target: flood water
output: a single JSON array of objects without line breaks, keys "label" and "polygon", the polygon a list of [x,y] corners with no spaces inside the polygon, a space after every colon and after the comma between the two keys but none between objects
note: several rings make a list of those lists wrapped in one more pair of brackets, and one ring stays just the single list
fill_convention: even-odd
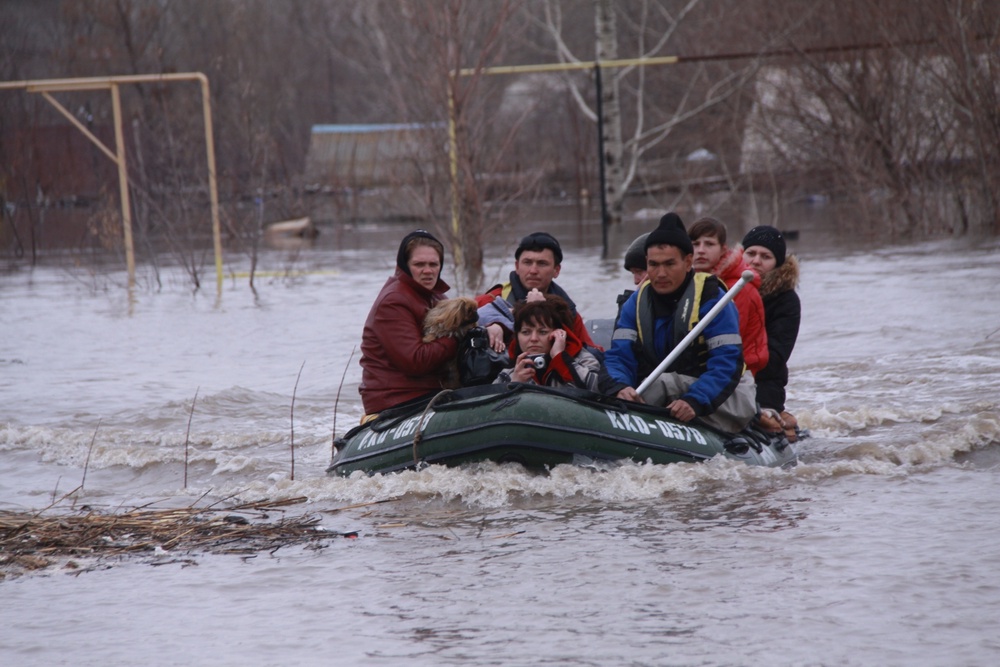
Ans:
[{"label": "flood water", "polygon": [[[343,434],[362,415],[356,347],[368,308],[392,267],[398,239],[411,228],[387,225],[326,230],[309,249],[264,251],[253,291],[244,275],[250,260],[234,253],[226,257],[227,279],[217,295],[211,273],[197,292],[184,270],[164,256],[157,277],[145,263],[130,296],[121,266],[4,264],[0,279],[0,510],[40,510],[87,479],[83,489],[48,512],[69,511],[84,504],[107,511],[307,497],[284,511],[318,515],[330,533],[357,531],[357,540],[333,536],[318,548],[290,547],[250,556],[150,552],[125,559],[77,559],[78,569],[66,569],[64,559],[46,569],[0,581],[0,665],[993,665],[1000,661],[1000,526],[996,518],[1000,482],[1000,242],[957,241],[868,250],[839,243],[831,230],[804,230],[791,249],[801,260],[802,329],[792,361],[788,406],[811,433],[793,470],[758,469],[718,459],[705,464],[627,465],[609,472],[561,466],[542,476],[512,466],[446,469],[344,479],[326,477],[332,433]],[[552,223],[566,250],[560,282],[586,317],[611,316],[616,294],[632,282],[618,260],[627,242],[656,223],[631,223],[611,233],[613,259],[600,261],[600,228]],[[487,278],[499,279],[510,269],[511,244],[489,249]],[[185,487],[184,445],[190,418],[189,462]],[[290,480],[293,427],[295,480]]]}]

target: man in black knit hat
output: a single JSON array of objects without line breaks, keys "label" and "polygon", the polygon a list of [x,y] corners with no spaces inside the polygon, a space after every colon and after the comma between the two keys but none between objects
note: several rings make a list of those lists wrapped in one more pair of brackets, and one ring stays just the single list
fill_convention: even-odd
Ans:
[{"label": "man in black knit hat", "polygon": [[686,422],[698,417],[705,423],[728,432],[738,432],[752,420],[756,413],[753,378],[744,368],[737,310],[731,302],[708,324],[700,336],[640,395],[635,389],[714,306],[726,291],[712,274],[693,272],[693,247],[680,218],[674,213],[667,213],[645,241],[648,280],[623,305],[605,361],[609,374],[619,382],[618,398],[666,407],[675,419]]}]

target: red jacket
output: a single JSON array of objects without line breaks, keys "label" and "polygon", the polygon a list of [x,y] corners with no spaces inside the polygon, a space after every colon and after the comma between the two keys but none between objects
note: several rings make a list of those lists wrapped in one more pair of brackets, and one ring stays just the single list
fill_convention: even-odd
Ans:
[{"label": "red jacket", "polygon": [[[755,375],[767,365],[769,355],[763,303],[759,291],[761,277],[754,271],[754,280],[746,284],[733,300],[739,312],[740,334],[742,339],[744,360],[748,369]],[[743,258],[743,249],[738,247],[728,248],[711,272],[723,281],[729,289],[740,279],[742,272],[748,268]]]},{"label": "red jacket", "polygon": [[374,302],[364,326],[361,347],[362,380],[359,388],[366,414],[376,413],[398,404],[440,390],[446,363],[457,355],[457,341],[453,338],[442,338],[426,343],[422,342],[422,327],[425,314],[436,303],[444,298],[449,286],[440,279],[433,290],[428,290],[399,268],[388,280]]}]

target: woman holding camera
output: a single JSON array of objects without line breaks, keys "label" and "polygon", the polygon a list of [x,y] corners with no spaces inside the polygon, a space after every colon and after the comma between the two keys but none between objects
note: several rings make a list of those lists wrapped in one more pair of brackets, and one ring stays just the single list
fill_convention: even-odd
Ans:
[{"label": "woman holding camera", "polygon": [[521,302],[514,307],[514,337],[508,351],[514,362],[513,368],[502,370],[495,383],[521,382],[554,387],[572,386],[608,395],[614,395],[620,387],[607,373],[598,359],[586,349],[572,329],[572,313],[566,301],[558,296],[549,294],[542,300]]}]

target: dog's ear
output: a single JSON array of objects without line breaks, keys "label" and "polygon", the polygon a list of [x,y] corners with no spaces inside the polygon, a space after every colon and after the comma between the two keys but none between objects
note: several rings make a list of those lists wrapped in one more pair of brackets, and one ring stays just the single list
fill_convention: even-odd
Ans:
[{"label": "dog's ear", "polygon": [[463,324],[473,324],[478,323],[478,304],[474,299],[468,298],[463,299],[464,308],[463,309],[464,313]]},{"label": "dog's ear", "polygon": [[456,332],[464,325],[468,317],[467,311],[468,305],[460,299],[454,299],[448,301],[445,318],[446,328],[451,331]]}]

